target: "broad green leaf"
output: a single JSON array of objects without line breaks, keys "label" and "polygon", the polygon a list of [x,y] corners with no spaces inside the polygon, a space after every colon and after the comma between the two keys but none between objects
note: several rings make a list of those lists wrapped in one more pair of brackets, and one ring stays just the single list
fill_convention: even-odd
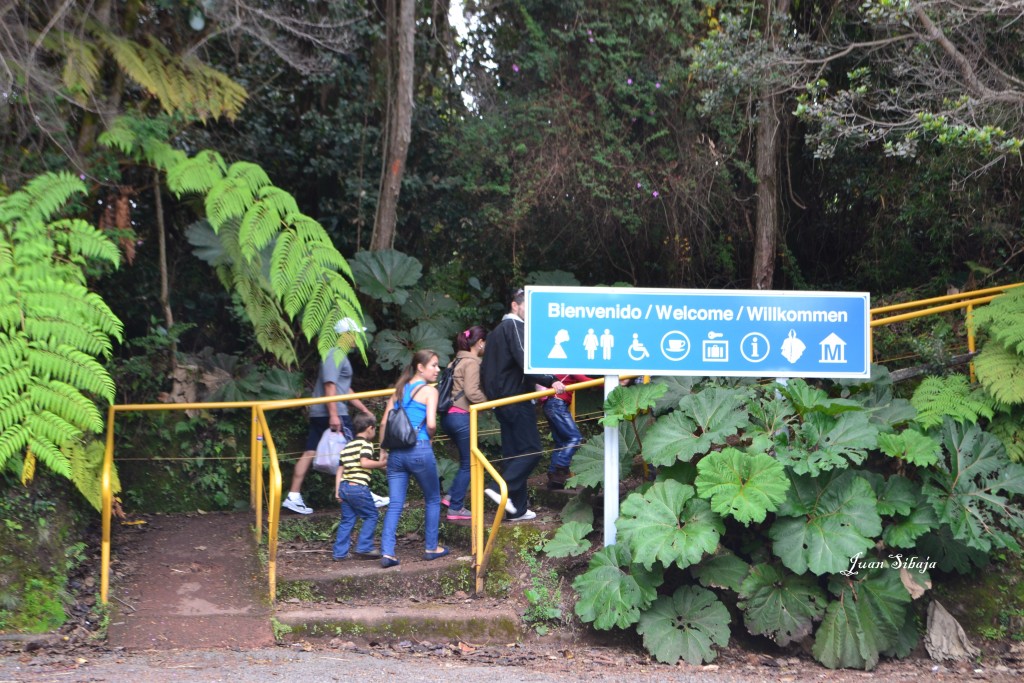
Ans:
[{"label": "broad green leaf", "polygon": [[846,470],[841,473],[818,477],[796,476],[791,477],[792,488],[769,533],[773,543],[773,551],[793,573],[802,574],[809,570],[818,575],[838,572],[848,567],[852,557],[867,550],[881,533],[881,521],[876,508],[876,497],[869,482],[852,471]]},{"label": "broad green leaf", "polygon": [[[637,622],[643,610],[647,608],[657,596],[656,589],[663,580],[661,572],[648,572],[638,565],[632,564],[628,548],[620,544],[606,547],[594,554],[586,571],[575,579],[572,586],[579,596],[574,608],[575,612],[584,622],[591,623],[599,630],[608,630],[615,627],[625,628]],[[629,567],[629,572],[625,571],[622,567]]]},{"label": "broad green leaf", "polygon": [[350,263],[354,277],[360,291],[386,304],[394,303],[402,306],[409,298],[410,290],[421,279],[422,269],[421,262],[410,256],[392,249],[377,251],[360,251],[355,254]]},{"label": "broad green leaf", "polygon": [[905,623],[911,596],[902,583],[898,569],[871,569],[854,580],[837,577],[830,583],[830,588],[839,598],[828,606],[824,620],[818,631],[813,649],[814,656],[828,668],[855,667],[870,670],[876,665],[881,653],[895,649],[899,643],[899,632]]},{"label": "broad green leaf", "polygon": [[955,538],[978,550],[987,552],[993,547],[1006,547],[1008,537],[999,532],[1009,529],[1018,532],[1024,530],[1024,513],[1005,496],[999,494],[1024,495],[1024,467],[1010,462],[1000,441],[976,425],[962,426],[948,418],[940,431],[947,460],[948,468],[932,468],[923,473],[924,481],[922,489],[941,522],[948,524]]},{"label": "broad green leaf", "polygon": [[896,517],[893,522],[884,529],[882,539],[888,546],[898,548],[915,548],[918,540],[921,536],[938,527],[938,520],[934,510],[927,502],[922,495],[918,499],[909,515]]},{"label": "broad green leaf", "polygon": [[695,387],[704,381],[700,378],[690,377],[658,377],[652,380],[652,383],[666,386],[666,392],[657,400],[653,410],[656,415],[661,415],[678,407],[680,399],[694,392]]},{"label": "broad green leaf", "polygon": [[878,438],[878,446],[883,453],[921,467],[927,467],[935,464],[938,460],[941,450],[941,445],[937,440],[914,429],[908,429],[896,434],[880,434]]},{"label": "broad green leaf", "polygon": [[841,598],[828,604],[825,616],[816,634],[812,652],[816,660],[831,669],[848,668],[872,669],[877,662],[877,656],[872,662],[870,649],[862,647],[861,636],[863,629],[856,605],[852,600]]},{"label": "broad green leaf", "polygon": [[750,565],[731,552],[721,549],[716,555],[703,560],[697,565],[691,567],[690,571],[703,586],[710,588],[724,588],[738,592],[744,580],[750,572]]},{"label": "broad green leaf", "polygon": [[605,401],[604,410],[604,417],[600,419],[599,423],[607,427],[616,427],[621,421],[632,421],[640,414],[653,408],[657,399],[667,391],[667,387],[662,384],[648,383],[650,384],[634,384],[627,387],[619,386],[612,390]]},{"label": "broad green leaf", "polygon": [[572,497],[565,505],[561,511],[560,516],[563,523],[576,522],[592,525],[594,521],[594,512],[593,507],[583,494]]},{"label": "broad green leaf", "polygon": [[698,495],[711,501],[712,510],[720,514],[733,516],[737,521],[747,524],[752,521],[763,522],[768,512],[777,510],[790,486],[783,466],[773,458],[763,453],[745,453],[733,448],[727,448],[720,452],[712,452],[697,463],[698,475],[695,483]]},{"label": "broad green leaf", "polygon": [[[572,462],[573,476],[567,481],[567,485],[574,487],[581,486],[592,488],[598,488],[604,483],[605,473],[604,434],[599,434],[588,439],[580,448],[574,456]],[[620,448],[619,455],[620,478],[622,472],[628,472],[631,462],[631,458],[628,453]],[[622,439],[620,434],[620,444]]]},{"label": "broad green leaf", "polygon": [[879,483],[875,484],[875,478],[871,478],[877,497],[877,510],[880,515],[890,516],[896,514],[907,516],[919,503],[920,486],[906,478],[898,475],[893,475],[884,480],[880,475],[876,475]]},{"label": "broad green leaf", "polygon": [[705,501],[695,498],[693,488],[674,481],[657,482],[643,495],[631,494],[622,505],[618,528],[622,541],[629,546],[635,562],[642,563],[649,571],[657,561],[664,566],[675,564],[682,568],[698,563],[705,553],[714,553],[725,527],[720,517],[710,510],[710,505]]},{"label": "broad green leaf", "polygon": [[811,575],[795,575],[770,564],[759,564],[754,566],[740,589],[738,607],[744,611],[744,621],[751,634],[768,636],[782,646],[799,641],[811,634],[814,622],[820,620],[828,602],[825,593],[819,588],[815,577]]},{"label": "broad green leaf", "polygon": [[808,415],[803,424],[795,431],[793,440],[777,449],[779,460],[799,474],[819,475],[823,472],[848,467],[851,461],[856,464],[862,463],[869,450],[877,447],[878,426],[871,423],[869,414],[862,412],[844,412],[836,418],[816,412]]},{"label": "broad green leaf", "polygon": [[223,246],[221,237],[215,232],[207,221],[201,220],[193,223],[186,229],[186,239],[193,247],[193,253],[199,258],[211,266],[230,265],[233,261]]},{"label": "broad green leaf", "polygon": [[674,664],[683,659],[694,665],[712,661],[716,656],[714,645],[723,647],[728,644],[730,632],[728,626],[731,620],[727,609],[711,591],[697,586],[682,586],[671,596],[660,596],[652,607],[641,615],[637,628],[638,633],[643,636],[644,646],[658,661]]},{"label": "broad green leaf", "polygon": [[[459,309],[459,304],[449,296],[439,292],[429,291],[422,291],[417,289],[410,292],[407,300],[401,308],[402,316],[407,320],[420,322],[425,320],[450,319],[453,313]],[[453,329],[452,336],[459,330]]]},{"label": "broad green leaf", "polygon": [[691,418],[679,412],[673,412],[665,416],[659,418],[647,432],[643,447],[643,456],[646,461],[657,466],[670,466],[680,460],[689,461],[696,452],[706,452],[712,443],[696,432],[697,426]]},{"label": "broad green leaf", "polygon": [[919,537],[916,542],[915,552],[937,563],[937,568],[945,573],[955,571],[961,574],[968,574],[988,564],[989,558],[988,553],[972,548],[954,538],[952,532],[947,525],[939,523],[934,530]]},{"label": "broad green leaf", "polygon": [[[750,393],[744,389],[732,389],[712,387],[698,393],[683,397],[679,404],[679,410],[689,415],[700,429],[704,436],[713,443],[724,443],[727,437],[734,436],[750,426],[749,415],[746,406]],[[694,453],[707,451],[705,449]]]},{"label": "broad green leaf", "polygon": [[818,413],[831,416],[835,416],[848,411],[859,411],[864,409],[856,402],[848,399],[832,399],[822,390],[811,386],[801,379],[791,379],[784,385],[775,385],[779,392],[789,399],[798,413],[805,417],[811,413]]},{"label": "broad green leaf", "polygon": [[585,538],[593,531],[592,525],[579,522],[569,522],[564,524],[558,529],[553,537],[545,542],[544,551],[548,556],[557,558],[581,555],[591,549],[592,543]]},{"label": "broad green leaf", "polygon": [[452,342],[442,335],[428,322],[419,324],[408,331],[402,331],[389,329],[383,330],[375,336],[372,347],[377,354],[377,361],[382,369],[393,369],[403,367],[409,363],[415,351],[422,349],[431,349],[438,353],[440,366],[446,365],[453,354]]}]

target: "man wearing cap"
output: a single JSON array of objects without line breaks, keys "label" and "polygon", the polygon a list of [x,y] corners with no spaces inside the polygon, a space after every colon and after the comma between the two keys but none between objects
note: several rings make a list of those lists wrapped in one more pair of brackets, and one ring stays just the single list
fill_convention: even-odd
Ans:
[{"label": "man wearing cap", "polygon": [[[358,399],[351,399],[346,402],[335,402],[316,404],[309,407],[309,430],[304,452],[295,465],[289,492],[281,504],[284,508],[300,514],[310,514],[314,511],[305,504],[300,491],[305,476],[314,458],[317,446],[325,430],[345,431],[348,438],[352,438],[353,428],[347,403],[360,412],[370,413],[369,409]],[[313,398],[349,394],[354,370],[346,355],[355,347],[354,335],[367,329],[351,318],[340,319],[333,329],[339,334],[338,345],[330,351],[321,365],[313,392]]]}]

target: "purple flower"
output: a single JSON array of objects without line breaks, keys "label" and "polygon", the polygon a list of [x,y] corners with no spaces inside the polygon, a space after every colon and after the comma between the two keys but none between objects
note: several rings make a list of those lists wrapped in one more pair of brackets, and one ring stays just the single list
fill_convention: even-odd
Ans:
[{"label": "purple flower", "polygon": [[592,37],[590,37],[589,40],[590,43],[593,43],[594,42],[594,38]]},{"label": "purple flower", "polygon": [[655,191],[652,192],[652,196],[655,198],[657,198],[659,196],[659,192],[655,190]]},{"label": "purple flower", "polygon": [[517,65],[519,64],[513,64],[512,67],[513,72],[518,73],[520,69],[521,68]]},{"label": "purple flower", "polygon": [[637,182],[637,189],[642,189],[642,187],[643,187],[641,182]]},{"label": "purple flower", "polygon": [[627,81],[627,85],[631,85],[633,84],[633,80],[632,78],[628,78]]},{"label": "purple flower", "polygon": [[587,29],[587,36],[592,35],[592,31],[593,30]]},{"label": "purple flower", "polygon": [[86,176],[84,173],[79,175],[80,180],[84,181],[85,179],[86,181]]},{"label": "purple flower", "polygon": [[661,85],[660,82],[656,82],[655,85],[656,89],[660,89]]}]

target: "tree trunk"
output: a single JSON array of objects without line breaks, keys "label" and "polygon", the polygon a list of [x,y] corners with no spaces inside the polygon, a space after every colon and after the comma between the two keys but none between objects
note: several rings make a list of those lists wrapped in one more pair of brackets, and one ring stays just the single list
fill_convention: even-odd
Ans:
[{"label": "tree trunk", "polygon": [[[386,136],[382,157],[383,161],[377,210],[370,247],[371,252],[392,248],[394,244],[397,219],[397,206],[410,142],[413,102],[414,43],[415,31],[415,0],[389,0],[387,16],[388,103],[386,118]],[[395,2],[398,6],[396,13]]]},{"label": "tree trunk", "polygon": [[[161,185],[161,172],[155,168],[153,172],[154,188],[154,208],[157,232],[160,282],[160,292],[159,299],[165,323],[169,335],[174,324],[174,320],[169,298],[169,277],[166,242],[166,226],[162,202]],[[169,353],[170,353],[170,366],[173,370],[176,365],[176,343],[172,343]]]},{"label": "tree trunk", "polygon": [[[781,143],[781,97],[774,92],[774,86],[769,79],[764,87],[758,107],[758,119],[756,131],[756,169],[758,181],[755,239],[751,284],[753,289],[763,290],[772,289],[778,240],[780,232],[779,199],[779,183],[780,155],[783,151]],[[774,16],[784,14],[789,11],[790,0],[766,0],[765,38],[769,43],[769,49],[773,50],[779,38],[774,27]]]}]

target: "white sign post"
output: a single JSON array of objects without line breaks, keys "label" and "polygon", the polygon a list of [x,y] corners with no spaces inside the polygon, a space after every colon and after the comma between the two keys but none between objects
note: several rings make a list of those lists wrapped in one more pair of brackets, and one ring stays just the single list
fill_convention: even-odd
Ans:
[{"label": "white sign post", "polygon": [[[616,541],[616,523],[619,507],[619,435],[618,426],[605,426],[604,471],[605,475],[604,486],[604,511],[603,515],[604,529],[604,546],[614,545]],[[619,384],[619,376],[605,376],[604,395],[606,400],[609,395]]]}]

